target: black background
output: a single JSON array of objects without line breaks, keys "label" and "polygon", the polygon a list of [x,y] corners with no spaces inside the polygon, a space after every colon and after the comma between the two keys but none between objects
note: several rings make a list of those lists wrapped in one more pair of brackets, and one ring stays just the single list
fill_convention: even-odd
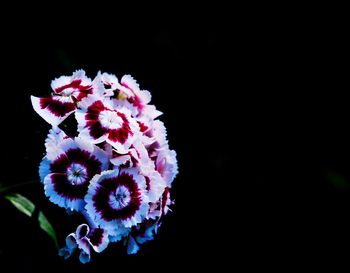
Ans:
[{"label": "black background", "polygon": [[[31,108],[29,95],[44,96],[50,94],[50,81],[61,75],[69,75],[76,69],[83,68],[92,79],[99,70],[121,76],[125,74],[132,74],[143,88],[152,91],[152,101],[164,114],[160,119],[165,122],[171,147],[178,152],[179,174],[174,183],[173,195],[177,201],[173,213],[169,215],[155,240],[142,246],[140,253],[135,256],[127,256],[121,246],[111,245],[103,254],[93,255],[91,264],[81,266],[75,257],[63,262],[57,255],[50,239],[38,228],[36,223],[20,213],[6,201],[1,198],[0,250],[1,272],[37,272],[42,269],[89,272],[100,270],[143,270],[184,269],[186,263],[193,266],[212,265],[222,268],[228,261],[232,266],[273,265],[282,264],[285,268],[306,261],[318,263],[340,261],[348,258],[350,197],[349,186],[349,158],[348,107],[344,47],[343,17],[330,10],[326,11],[316,8],[291,10],[282,8],[279,12],[252,6],[244,10],[209,7],[206,11],[184,8],[164,10],[140,17],[130,11],[125,18],[104,9],[100,16],[91,16],[84,11],[56,15],[44,13],[42,18],[17,25],[5,21],[3,27],[1,116],[2,155],[0,180],[5,186],[37,178],[37,168],[44,151],[44,140],[49,127]],[[48,202],[40,185],[25,187],[18,191],[32,200],[43,210],[55,228],[61,245],[66,235],[74,230],[79,221]],[[340,184],[331,179],[329,173],[345,176],[345,182]]]}]

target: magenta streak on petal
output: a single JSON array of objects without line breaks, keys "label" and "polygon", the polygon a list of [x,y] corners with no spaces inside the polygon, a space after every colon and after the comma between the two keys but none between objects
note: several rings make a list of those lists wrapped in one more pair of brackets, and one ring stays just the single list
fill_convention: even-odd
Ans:
[{"label": "magenta streak on petal", "polygon": [[121,85],[127,88],[132,91],[132,92],[134,95],[134,97],[130,98],[128,98],[128,101],[134,105],[139,111],[143,111],[141,110],[145,107],[144,106],[141,101],[139,97],[135,94],[134,90],[128,86],[125,82],[122,82]]},{"label": "magenta streak on petal", "polygon": [[79,79],[80,80],[75,80],[70,83],[59,87],[54,90],[56,93],[60,93],[64,90],[68,88],[80,89],[81,80]]},{"label": "magenta streak on petal", "polygon": [[150,178],[147,176],[145,176],[146,184],[146,190],[149,191],[150,189]]},{"label": "magenta streak on petal", "polygon": [[[130,155],[131,161],[134,167],[135,166],[136,166],[138,162],[138,160],[133,156],[131,152],[127,153]],[[138,153],[136,150],[137,154],[138,154]]]},{"label": "magenta streak on petal", "polygon": [[156,167],[156,169],[163,177],[164,175],[164,174],[166,166],[166,159],[164,158],[159,162],[158,163]]},{"label": "magenta streak on petal", "polygon": [[164,212],[166,205],[166,204],[168,200],[170,192],[168,187],[166,187],[163,193],[162,198],[162,202],[161,207],[162,213],[164,216]]},{"label": "magenta streak on petal", "polygon": [[87,112],[85,116],[85,119],[87,122],[85,127],[90,129],[89,130],[90,136],[94,138],[94,139],[98,139],[99,138],[108,132],[108,129],[102,126],[102,125],[98,119],[99,118],[99,114],[106,109],[106,108],[100,100],[93,103],[93,104],[88,107]]},{"label": "magenta streak on petal", "polygon": [[[96,114],[98,118],[99,113],[107,109],[102,102],[103,101],[97,100],[99,101],[96,101],[87,108],[87,114],[85,118],[86,119],[92,119],[96,118]],[[91,117],[89,116],[92,115]]]},{"label": "magenta streak on petal", "polygon": [[[139,189],[136,183],[131,175],[125,173],[121,173],[118,177],[106,178],[99,182],[100,186],[97,188],[95,193],[92,198],[94,207],[95,207],[96,211],[100,213],[102,218],[103,219],[108,222],[114,220],[124,220],[132,218],[139,209],[141,204],[141,194]],[[114,194],[117,187],[122,185],[126,187],[130,193],[130,201],[128,205],[123,208],[118,210],[111,207],[109,203],[109,198],[110,194]]]},{"label": "magenta streak on petal", "polygon": [[142,132],[143,133],[147,131],[148,130],[148,126],[147,126],[143,123],[139,121],[137,121],[139,125],[141,133]]},{"label": "magenta streak on petal", "polygon": [[138,96],[134,96],[136,97],[129,98],[127,99],[129,103],[133,104],[133,106],[134,106],[140,111],[142,111],[144,107],[143,103],[142,102]]},{"label": "magenta streak on petal", "polygon": [[117,112],[117,115],[122,118],[123,122],[122,127],[118,129],[113,129],[109,130],[109,134],[108,139],[109,139],[114,142],[118,142],[122,144],[124,144],[128,138],[129,135],[133,135],[133,133],[131,131],[129,124],[129,122],[126,117],[123,113]]},{"label": "magenta streak on petal", "polygon": [[89,237],[91,244],[98,247],[98,246],[102,244],[103,236],[103,229],[99,228],[96,228],[91,231],[88,237]]},{"label": "magenta streak on petal", "polygon": [[130,88],[125,82],[121,82],[121,85],[127,88],[133,92],[131,93],[134,93],[133,89]]},{"label": "magenta streak on petal", "polygon": [[100,122],[98,121],[89,121],[86,126],[87,127],[89,128],[89,132],[91,137],[95,139],[97,139],[104,135],[108,132],[108,129],[102,126]]},{"label": "magenta streak on petal", "polygon": [[79,79],[80,80],[75,80],[70,83],[59,87],[54,90],[56,93],[60,93],[66,89],[68,88],[72,88],[78,91],[78,95],[74,97],[76,97],[77,101],[81,101],[83,98],[87,97],[88,94],[92,94],[92,89],[91,85],[89,85],[85,86],[81,85],[81,80]]},{"label": "magenta streak on petal", "polygon": [[40,106],[42,109],[46,109],[54,115],[58,117],[63,117],[70,112],[74,111],[76,108],[75,104],[71,102],[60,102],[62,101],[55,100],[51,97],[47,97],[49,98],[40,98]]},{"label": "magenta streak on petal", "polygon": [[126,141],[128,137],[128,132],[125,128],[121,128],[119,129],[111,129],[109,132],[108,139],[109,139],[114,142],[118,142],[122,144],[124,144]]},{"label": "magenta streak on petal", "polygon": [[79,88],[79,93],[77,97],[76,96],[77,101],[81,101],[84,98],[88,96],[88,95],[93,93],[93,91],[91,90],[93,90],[91,86],[83,86],[80,90]]}]

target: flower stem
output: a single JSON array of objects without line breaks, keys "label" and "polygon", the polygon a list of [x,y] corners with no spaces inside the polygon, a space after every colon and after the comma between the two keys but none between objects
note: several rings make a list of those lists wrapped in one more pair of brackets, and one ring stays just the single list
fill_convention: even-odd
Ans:
[{"label": "flower stem", "polygon": [[1,194],[10,190],[23,187],[24,186],[30,185],[33,184],[39,184],[39,181],[37,180],[31,180],[26,182],[25,182],[12,185],[5,187],[0,187],[0,194]]}]

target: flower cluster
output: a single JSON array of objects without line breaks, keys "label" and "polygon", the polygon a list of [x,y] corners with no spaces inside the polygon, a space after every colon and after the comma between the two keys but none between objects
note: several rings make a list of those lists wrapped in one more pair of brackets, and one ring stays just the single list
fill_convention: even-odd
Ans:
[{"label": "flower cluster", "polygon": [[[127,246],[127,253],[133,254],[138,251],[139,245],[152,239],[173,202],[170,198],[170,188],[178,171],[175,151],[169,149],[165,126],[158,118],[162,113],[156,109],[154,105],[150,105],[151,95],[148,91],[140,89],[136,81],[129,75],[123,76],[120,81],[113,75],[99,72],[94,80],[89,79],[83,70],[78,70],[71,76],[63,76],[52,81],[51,85],[53,92],[50,97],[43,98],[31,97],[33,108],[40,116],[52,126],[45,142],[46,153],[39,167],[40,180],[44,185],[45,194],[51,202],[69,211],[79,213],[85,217],[86,222],[78,226],[75,232],[68,235],[66,239],[66,246],[60,250],[60,255],[69,258],[76,249],[79,254],[79,258],[82,263],[89,262],[91,249],[100,253],[111,243],[121,241]],[[77,134],[69,137],[59,126],[71,115],[75,117],[77,124]]]}]

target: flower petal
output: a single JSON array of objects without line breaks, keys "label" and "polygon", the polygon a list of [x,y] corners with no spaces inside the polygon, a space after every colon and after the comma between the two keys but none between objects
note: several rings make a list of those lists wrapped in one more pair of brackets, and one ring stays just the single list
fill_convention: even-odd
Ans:
[{"label": "flower petal", "polygon": [[109,241],[112,242],[117,242],[121,240],[121,239],[125,237],[131,232],[131,228],[127,228],[122,225],[118,224],[116,228],[114,232],[113,232],[114,234],[109,236]]},{"label": "flower petal", "polygon": [[128,162],[131,162],[131,157],[128,153],[127,155],[122,155],[114,158],[110,160],[111,163],[116,166],[124,165]]},{"label": "flower petal", "polygon": [[168,187],[166,187],[163,193],[161,201],[161,209],[162,215],[166,215],[169,210],[169,207],[171,204],[172,203],[170,199],[170,191]]},{"label": "flower petal", "polygon": [[121,80],[121,85],[129,89],[133,93],[133,97],[129,98],[128,97],[128,101],[132,103],[134,107],[138,108],[139,114],[141,114],[146,104],[147,105],[151,100],[151,95],[149,91],[145,90],[140,90],[139,86],[136,81],[135,81],[131,75],[124,75]]},{"label": "flower petal", "polygon": [[156,119],[157,118],[163,114],[164,113],[156,109],[157,108],[153,105],[145,105],[143,111],[143,115],[144,115],[152,119]]},{"label": "flower petal", "polygon": [[109,243],[108,232],[101,228],[96,228],[92,230],[91,231],[88,237],[88,240],[90,244],[95,251],[99,253],[103,251],[108,245]]},{"label": "flower petal", "polygon": [[50,174],[50,161],[45,157],[44,157],[39,166],[39,174],[40,180],[43,184],[44,182],[44,180],[47,175]]},{"label": "flower petal", "polygon": [[149,179],[148,191],[149,202],[155,202],[159,200],[161,198],[162,194],[163,193],[166,186],[166,184],[164,180],[161,176],[157,171],[154,171],[152,174],[147,177]]},{"label": "flower petal", "polygon": [[178,166],[176,156],[176,151],[167,149],[163,149],[159,151],[156,162],[156,168],[157,170],[161,175],[165,181],[168,187],[171,187],[171,185],[174,179],[178,173]]},{"label": "flower petal", "polygon": [[88,252],[86,252],[82,250],[81,251],[79,257],[80,262],[84,264],[88,263],[89,262],[91,257],[90,254],[90,250],[89,248]]},{"label": "flower petal", "polygon": [[76,230],[75,237],[77,241],[78,246],[80,242],[78,241],[84,238],[88,235],[90,231],[90,227],[86,224],[82,224],[78,226]]},{"label": "flower petal", "polygon": [[135,254],[139,251],[139,247],[137,243],[133,237],[131,236],[128,237],[127,254],[131,255],[129,254]]},{"label": "flower petal", "polygon": [[70,114],[74,112],[76,108],[75,104],[70,97],[65,97],[55,96],[44,98],[40,98],[31,96],[31,101],[34,109],[45,121],[54,126],[58,125],[67,118]]},{"label": "flower petal", "polygon": [[50,160],[54,160],[58,155],[62,153],[62,150],[60,146],[63,141],[63,140],[68,138],[66,134],[59,128],[57,127],[53,127],[53,128],[49,130],[49,133],[45,141],[46,153],[47,153],[46,157]]},{"label": "flower petal", "polygon": [[93,93],[93,89],[91,80],[85,74],[85,70],[76,70],[72,76],[63,76],[52,81],[51,86],[55,93],[60,95],[67,96],[73,96],[79,101],[86,97],[88,95]]},{"label": "flower petal", "polygon": [[154,239],[154,235],[157,234],[158,228],[158,222],[156,222],[152,224],[146,223],[145,222],[146,227],[143,233],[138,234],[135,238],[139,244],[142,244],[146,242]]},{"label": "flower petal", "polygon": [[66,244],[66,246],[60,249],[59,252],[59,256],[63,256],[65,258],[63,259],[68,259],[73,253],[74,251],[77,247],[76,238],[75,240],[75,235],[76,234],[72,233],[68,235],[65,240]]}]

